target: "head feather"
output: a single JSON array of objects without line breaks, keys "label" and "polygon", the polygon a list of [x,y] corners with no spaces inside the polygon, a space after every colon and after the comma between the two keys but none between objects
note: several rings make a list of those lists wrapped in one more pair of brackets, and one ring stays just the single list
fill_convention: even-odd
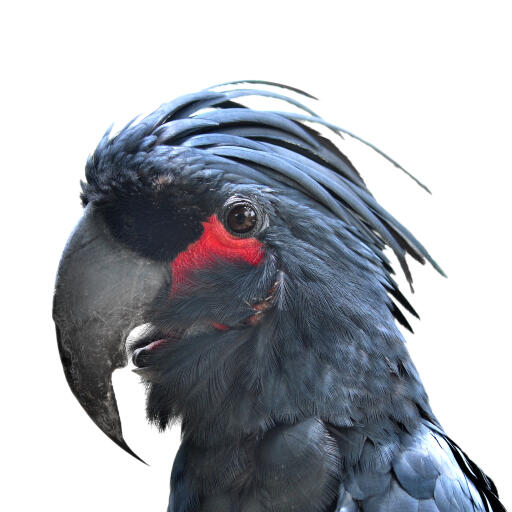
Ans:
[{"label": "head feather", "polygon": [[[308,93],[280,84],[261,81],[241,81],[223,84],[175,99],[136,123],[131,122],[112,139],[108,131],[87,163],[86,170],[87,183],[83,185],[83,199],[84,203],[107,194],[115,184],[131,182],[135,190],[147,180],[180,166],[189,170],[208,172],[213,169],[243,179],[269,186],[277,183],[298,189],[329,210],[356,233],[358,237],[382,259],[382,247],[389,246],[395,254],[409,283],[412,278],[406,259],[407,254],[422,263],[429,261],[439,273],[444,274],[426,249],[409,231],[378,203],[367,188],[359,173],[350,161],[333,142],[315,130],[314,125],[325,126],[335,133],[348,135],[363,142],[410,176],[399,164],[376,147],[345,129],[325,121],[300,102],[284,94],[257,88],[236,88],[241,83],[279,87],[312,98]],[[274,100],[292,105],[307,113],[255,110],[238,103],[248,96],[268,97]],[[423,188],[428,189],[413,177]]]}]

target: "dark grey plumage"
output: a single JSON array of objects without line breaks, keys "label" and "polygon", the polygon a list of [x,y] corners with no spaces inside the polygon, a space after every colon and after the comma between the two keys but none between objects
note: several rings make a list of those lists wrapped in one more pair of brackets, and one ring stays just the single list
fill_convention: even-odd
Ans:
[{"label": "dark grey plumage", "polygon": [[[432,412],[420,380],[394,320],[410,327],[398,305],[416,314],[393,280],[391,264],[383,252],[386,246],[392,249],[410,283],[412,279],[405,255],[440,268],[417,239],[375,200],[349,159],[328,139],[312,128],[319,123],[339,133],[350,133],[325,122],[301,102],[270,90],[233,88],[223,91],[208,89],[176,99],[112,137],[108,131],[88,162],[82,197],[84,205],[91,205],[109,227],[112,237],[131,251],[154,261],[171,262],[200,238],[211,215],[220,217],[225,199],[242,195],[258,205],[268,221],[254,237],[265,249],[265,261],[260,265],[220,258],[204,268],[195,269],[182,289],[169,299],[170,278],[145,314],[154,327],[147,339],[179,339],[149,352],[140,371],[148,385],[148,417],[163,429],[175,418],[182,418],[183,442],[173,468],[169,512],[243,511],[350,512],[395,511],[399,512],[502,511],[494,485],[443,431]],[[307,114],[250,110],[241,103],[250,94],[287,102]]]}]

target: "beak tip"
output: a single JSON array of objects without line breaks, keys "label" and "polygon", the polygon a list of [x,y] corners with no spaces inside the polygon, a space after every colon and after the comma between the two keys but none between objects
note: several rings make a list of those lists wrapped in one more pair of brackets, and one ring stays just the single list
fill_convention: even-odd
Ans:
[{"label": "beak tip", "polygon": [[149,467],[149,465],[131,449],[122,436],[118,437],[114,435],[109,435],[108,437],[121,448],[130,455],[145,465]]}]

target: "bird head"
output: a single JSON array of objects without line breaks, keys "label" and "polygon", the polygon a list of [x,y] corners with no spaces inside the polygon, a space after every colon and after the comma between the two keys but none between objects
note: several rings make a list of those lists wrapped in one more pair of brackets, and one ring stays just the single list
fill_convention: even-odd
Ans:
[{"label": "bird head", "polygon": [[[263,88],[241,88],[235,82],[222,90],[208,89],[173,100],[112,136],[107,132],[88,161],[82,195],[84,214],[64,250],[58,273],[54,301],[54,315],[61,358],[70,388],[93,420],[115,442],[132,453],[124,440],[111,379],[113,370],[125,366],[129,355],[148,388],[147,417],[163,428],[175,417],[202,443],[264,431],[273,424],[336,411],[338,426],[365,421],[369,399],[373,403],[372,414],[384,413],[392,399],[406,405],[395,408],[403,423],[413,414],[419,387],[402,385],[405,378],[417,381],[394,320],[409,326],[398,305],[416,314],[396,285],[384,249],[389,246],[410,281],[405,254],[438,267],[421,244],[375,200],[356,169],[330,138],[320,134],[315,124],[340,134],[347,132],[328,123],[289,95]],[[294,112],[252,110],[244,105],[245,97],[257,95],[294,105]],[[143,336],[127,346],[130,331],[144,323]]]}]

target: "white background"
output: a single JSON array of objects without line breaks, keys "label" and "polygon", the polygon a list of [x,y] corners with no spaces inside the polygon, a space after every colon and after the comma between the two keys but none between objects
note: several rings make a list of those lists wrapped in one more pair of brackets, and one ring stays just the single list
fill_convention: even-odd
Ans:
[{"label": "white background", "polygon": [[296,2],[180,3],[124,2],[19,2],[1,12],[1,122],[2,318],[3,322],[1,452],[3,510],[102,511],[162,511],[166,508],[170,469],[179,438],[177,430],[161,435],[144,423],[144,395],[136,377],[127,369],[114,377],[127,440],[152,466],[143,466],[116,447],[91,422],[68,390],[60,365],[51,318],[52,289],[57,263],[67,236],[80,216],[79,185],[86,157],[111,121],[123,122],[178,95],[230,79],[255,78],[279,81],[305,89],[322,99],[315,107],[326,118],[374,142],[430,186],[434,195],[428,196],[396,169],[350,140],[343,146],[359,167],[376,196],[423,241],[450,277],[446,280],[429,268],[412,263],[416,292],[411,299],[423,318],[412,323],[417,334],[405,336],[430,396],[433,408],[448,433],[495,479],[506,505],[512,506],[510,483],[511,302],[510,241],[511,42],[509,2],[396,2],[381,2],[308,2],[306,8]]}]

